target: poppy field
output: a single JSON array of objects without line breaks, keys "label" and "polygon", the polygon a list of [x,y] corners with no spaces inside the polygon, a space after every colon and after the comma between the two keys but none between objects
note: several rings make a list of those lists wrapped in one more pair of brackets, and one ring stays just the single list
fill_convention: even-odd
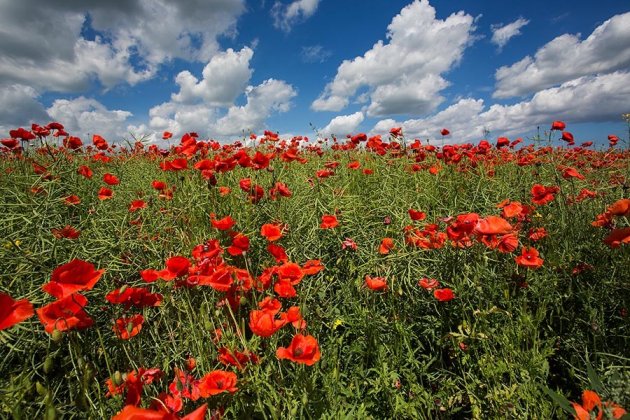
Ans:
[{"label": "poppy field", "polygon": [[216,419],[220,418],[433,419],[468,418],[623,418],[630,404],[630,157],[628,146],[613,134],[604,146],[577,142],[562,121],[555,121],[543,135],[531,140],[501,138],[459,145],[446,128],[432,140],[407,139],[398,127],[385,136],[356,135],[327,141],[297,137],[284,140],[271,131],[226,145],[188,133],[176,140],[167,131],[159,143],[113,143],[96,134],[87,140],[69,134],[59,122],[12,130],[0,145],[0,418]]}]

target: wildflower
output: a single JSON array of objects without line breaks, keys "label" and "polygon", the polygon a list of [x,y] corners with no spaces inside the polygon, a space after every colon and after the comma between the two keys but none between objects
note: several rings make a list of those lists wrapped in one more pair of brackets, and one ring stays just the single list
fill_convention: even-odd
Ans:
[{"label": "wildflower", "polygon": [[337,227],[339,223],[335,215],[323,215],[321,221],[320,228],[325,229],[331,229]]},{"label": "wildflower", "polygon": [[544,261],[543,259],[539,258],[539,253],[536,249],[532,247],[526,248],[524,247],[520,256],[516,257],[515,260],[518,265],[534,269],[538,268],[542,266]]},{"label": "wildflower", "polygon": [[434,296],[438,301],[443,302],[447,302],[455,298],[455,296],[453,292],[450,288],[442,288],[440,289],[435,289],[433,293]]},{"label": "wildflower", "polygon": [[11,327],[29,318],[34,315],[33,305],[26,299],[14,300],[10,295],[0,292],[0,331]]},{"label": "wildflower", "polygon": [[285,348],[283,347],[279,347],[276,352],[277,359],[287,359],[297,363],[306,364],[308,367],[314,364],[321,359],[320,351],[317,340],[313,336],[309,335],[305,336],[301,334],[295,334],[289,347]]},{"label": "wildflower", "polygon": [[96,270],[93,264],[78,259],[74,259],[68,263],[62,265],[53,270],[52,274],[51,281],[43,286],[42,289],[49,294],[59,299],[62,299],[79,291],[86,290],[91,290],[99,280],[105,271],[104,269]]}]

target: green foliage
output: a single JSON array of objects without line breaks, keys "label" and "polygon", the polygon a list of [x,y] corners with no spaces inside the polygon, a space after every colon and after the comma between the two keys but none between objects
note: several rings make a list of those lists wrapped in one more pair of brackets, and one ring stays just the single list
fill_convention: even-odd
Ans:
[{"label": "green foliage", "polygon": [[[582,389],[595,389],[623,406],[630,407],[630,318],[622,313],[630,307],[630,248],[611,249],[601,242],[605,234],[590,223],[614,201],[628,195],[622,186],[608,181],[627,174],[629,155],[622,155],[615,164],[593,165],[606,159],[605,153],[568,156],[561,150],[539,155],[540,165],[519,166],[503,153],[474,167],[441,163],[442,169],[434,176],[426,170],[411,172],[412,158],[381,156],[363,151],[304,153],[307,163],[272,161],[273,170],[236,169],[216,175],[219,183],[233,191],[224,197],[195,170],[168,173],[159,169],[159,159],[149,154],[115,155],[109,163],[96,162],[81,154],[33,155],[28,158],[47,165],[51,180],[34,173],[28,159],[0,159],[0,239],[0,289],[15,298],[27,298],[38,309],[53,300],[41,290],[55,268],[77,257],[106,270],[96,287],[84,294],[90,302],[86,309],[96,324],[91,328],[49,337],[35,317],[0,333],[0,417],[29,418],[108,418],[125,406],[121,396],[107,397],[106,379],[143,367],[164,369],[165,378],[144,387],[143,407],[168,388],[176,367],[181,369],[190,355],[197,360],[196,377],[224,366],[217,362],[219,346],[255,352],[262,360],[237,371],[239,392],[209,398],[210,410],[224,407],[226,418],[410,418],[553,418],[571,410],[569,401],[579,401]],[[291,261],[322,260],[325,270],[300,282],[297,297],[283,300],[283,308],[298,305],[321,349],[321,361],[310,367],[275,358],[278,346],[288,346],[295,332],[287,326],[268,339],[250,335],[247,326],[249,312],[268,293],[255,291],[246,296],[240,308],[232,312],[227,305],[217,305],[224,295],[208,287],[178,288],[160,280],[149,287],[165,296],[161,307],[141,310],[146,320],[141,333],[127,341],[118,339],[111,328],[124,309],[106,303],[104,295],[120,286],[147,286],[138,273],[147,268],[162,269],[166,258],[176,255],[189,256],[193,247],[215,237],[227,248],[230,236],[211,227],[209,214],[232,216],[237,222],[236,228],[252,241],[246,257],[226,257],[255,276],[274,263],[259,232],[262,224],[277,221],[289,227],[281,241]],[[504,254],[477,243],[463,250],[449,245],[432,251],[406,246],[403,229],[411,223],[407,212],[411,207],[428,213],[418,227],[467,212],[499,216],[496,205],[504,199],[531,203],[530,188],[535,183],[560,186],[562,192],[549,204],[535,208],[519,234],[520,246],[515,254]],[[268,189],[278,180],[288,185],[294,196],[252,204],[239,188],[239,180],[246,177]],[[434,278],[455,291],[456,299],[440,303],[417,283],[423,277]],[[539,270],[526,270],[513,261],[521,247],[535,245],[545,262]],[[101,201],[96,197],[106,171],[120,177],[112,199]],[[561,164],[579,166],[587,176],[585,181],[560,179],[556,167]],[[77,240],[55,239],[50,230],[71,224],[82,233]],[[365,275],[387,277],[388,292],[375,292],[364,287]],[[172,200],[160,199],[151,186],[152,180],[162,180],[175,189]],[[334,176],[319,180],[314,173],[330,160],[341,162]],[[337,214],[341,225],[328,231],[319,228],[322,214]],[[597,197],[576,203],[567,200],[585,187],[599,192]],[[528,228],[545,227],[550,235],[534,244],[527,238]],[[396,247],[388,256],[377,253],[380,240],[393,237]],[[130,201],[143,198],[149,205],[135,214],[128,211]],[[85,163],[95,172],[91,181],[77,174],[77,168]],[[82,200],[78,206],[65,206],[63,198],[76,193]],[[340,248],[344,238],[354,239],[358,250]],[[361,162],[361,171],[345,167],[353,159]],[[581,262],[593,268],[573,273]],[[434,155],[428,156],[426,167],[438,163]],[[188,402],[183,412],[188,412],[200,403]],[[224,333],[217,344],[216,329]],[[375,171],[364,176],[363,168]]]}]

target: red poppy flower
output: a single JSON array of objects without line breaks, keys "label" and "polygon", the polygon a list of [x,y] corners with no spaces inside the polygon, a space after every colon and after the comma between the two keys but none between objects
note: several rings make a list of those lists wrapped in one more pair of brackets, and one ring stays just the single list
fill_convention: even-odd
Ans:
[{"label": "red poppy flower", "polygon": [[129,317],[122,317],[116,320],[114,325],[113,330],[117,337],[123,340],[127,340],[137,335],[141,331],[144,321],[144,317],[140,314],[136,314]]},{"label": "red poppy flower", "polygon": [[80,199],[77,195],[72,195],[64,198],[64,201],[66,205],[76,205],[80,204],[81,200]]},{"label": "red poppy flower", "polygon": [[207,398],[211,396],[220,394],[224,392],[234,393],[239,389],[236,387],[237,381],[237,377],[235,373],[219,370],[215,370],[215,371],[208,373],[199,380],[198,387],[199,393],[202,398]]},{"label": "red poppy flower", "polygon": [[269,243],[267,247],[268,252],[274,257],[277,263],[282,263],[288,261],[288,257],[285,250],[282,246],[273,243]]},{"label": "red poppy flower", "polygon": [[223,197],[227,195],[231,192],[231,189],[228,187],[223,186],[219,187],[219,194]]},{"label": "red poppy flower", "polygon": [[258,363],[258,358],[255,354],[247,352],[241,352],[237,350],[229,351],[226,347],[222,347],[218,349],[219,354],[218,358],[219,362],[227,366],[234,366],[242,370],[244,366],[249,363]]},{"label": "red poppy flower", "polygon": [[236,221],[230,216],[229,215],[219,220],[215,219],[215,214],[210,215],[212,226],[219,230],[225,231],[229,230],[235,225]]},{"label": "red poppy flower", "polygon": [[395,127],[390,129],[390,135],[394,136],[395,137],[402,136],[402,127]]},{"label": "red poppy flower", "polygon": [[423,279],[419,280],[418,285],[426,290],[432,290],[437,288],[441,285],[440,284],[436,279],[422,278]]},{"label": "red poppy flower", "polygon": [[539,253],[534,247],[526,248],[522,248],[522,252],[521,256],[516,257],[515,260],[518,265],[534,269],[538,268],[542,266],[544,261],[543,259],[539,258]]},{"label": "red poppy flower", "polygon": [[504,137],[499,137],[497,140],[497,142],[496,147],[498,148],[505,147],[510,145],[510,142],[508,138]]},{"label": "red poppy flower", "polygon": [[624,244],[630,244],[630,226],[625,228],[621,228],[615,229],[604,239],[604,243],[608,245],[609,247],[613,248],[617,248]]},{"label": "red poppy flower", "polygon": [[583,175],[579,173],[576,169],[571,167],[566,167],[568,168],[565,168],[562,174],[563,178],[568,179],[572,178],[576,178],[582,180],[586,179]]},{"label": "red poppy flower", "polygon": [[111,199],[113,196],[113,191],[110,189],[105,187],[101,187],[99,190],[98,195],[98,199],[102,201],[104,200]]},{"label": "red poppy flower", "polygon": [[1,140],[0,141],[1,144],[10,149],[13,149],[17,147],[19,143],[17,139],[10,138],[6,138]]},{"label": "red poppy flower", "polygon": [[320,360],[321,356],[317,340],[313,336],[309,335],[305,336],[301,334],[296,334],[293,338],[290,346],[286,348],[279,347],[276,352],[277,359],[287,359],[297,363],[306,364],[307,366],[311,366]]},{"label": "red poppy flower", "polygon": [[36,310],[36,312],[47,333],[52,334],[54,330],[65,331],[72,329],[80,329],[87,328],[93,325],[93,321],[88,315],[84,309],[88,302],[86,297],[76,293],[58,300]]},{"label": "red poppy flower", "polygon": [[305,275],[313,275],[318,273],[323,270],[325,269],[324,265],[322,265],[320,260],[314,259],[316,260],[310,260],[306,261],[302,267],[302,273]]},{"label": "red poppy flower", "polygon": [[337,227],[339,223],[335,215],[323,215],[321,221],[320,228],[325,229],[331,229]]},{"label": "red poppy flower", "polygon": [[450,131],[448,129],[444,128],[445,129],[442,129],[440,133],[441,133],[442,136],[446,136],[450,134]]},{"label": "red poppy flower", "polygon": [[110,303],[124,305],[125,309],[128,309],[132,306],[138,308],[159,306],[163,300],[163,296],[158,293],[152,293],[144,287],[130,287],[124,286],[111,292],[106,295],[106,300]]},{"label": "red poppy flower", "polygon": [[625,198],[617,201],[610,206],[607,210],[612,216],[626,217],[630,216],[630,199]]},{"label": "red poppy flower", "polygon": [[475,227],[475,232],[482,235],[501,235],[506,234],[512,232],[513,228],[506,220],[500,217],[494,216],[488,216],[483,219],[479,219]]},{"label": "red poppy flower", "polygon": [[147,203],[144,201],[140,199],[138,200],[133,200],[130,205],[129,208],[129,212],[135,212],[138,210],[143,209],[147,207]]},{"label": "red poppy flower", "polygon": [[152,188],[158,191],[162,191],[166,189],[167,188],[167,184],[166,183],[162,181],[161,181],[156,180],[152,181]]},{"label": "red poppy flower", "polygon": [[274,298],[268,297],[267,297],[257,304],[260,310],[274,314],[278,313],[281,309],[282,305],[280,301]]},{"label": "red poppy flower", "polygon": [[565,131],[563,131],[561,137],[561,139],[571,144],[574,143],[574,137],[572,133]]},{"label": "red poppy flower", "polygon": [[165,131],[164,130],[162,137],[162,139],[169,139],[174,135],[171,132]]},{"label": "red poppy flower", "polygon": [[152,269],[147,269],[142,271],[141,270],[140,274],[143,280],[148,283],[157,281],[160,277],[159,271]]},{"label": "red poppy flower", "polygon": [[274,224],[264,224],[261,228],[261,235],[265,237],[268,241],[272,242],[277,240],[282,237],[282,226]]},{"label": "red poppy flower", "polygon": [[555,121],[552,123],[551,130],[557,130],[561,131],[565,129],[566,128],[566,124],[564,122],[560,121]]},{"label": "red poppy flower", "polygon": [[158,272],[160,278],[164,280],[169,281],[182,276],[188,275],[190,265],[190,261],[186,257],[180,256],[169,257],[165,262],[166,268]]},{"label": "red poppy flower", "polygon": [[421,221],[425,219],[426,219],[426,213],[424,213],[424,212],[412,209],[407,210],[410,217],[412,221]]},{"label": "red poppy flower", "polygon": [[537,205],[544,205],[554,200],[555,196],[554,194],[558,192],[559,188],[555,186],[549,187],[544,186],[539,184],[536,184],[531,187],[532,202]]},{"label": "red poppy flower", "polygon": [[369,289],[377,291],[385,291],[387,288],[387,282],[386,278],[382,277],[371,277],[367,274],[365,277],[365,284]]},{"label": "red poppy flower", "polygon": [[515,201],[501,206],[499,207],[502,208],[502,216],[506,218],[511,218],[516,217],[522,214],[525,209],[523,205],[519,202]]},{"label": "red poppy flower", "polygon": [[53,270],[52,274],[51,281],[42,287],[43,290],[56,298],[61,299],[82,290],[91,290],[101,277],[105,270],[96,270],[93,264],[78,259],[74,259],[68,263],[62,265]]},{"label": "red poppy flower", "polygon": [[539,227],[537,228],[531,228],[529,232],[528,233],[528,238],[533,241],[538,241],[548,236],[546,229],[543,227]]},{"label": "red poppy flower", "polygon": [[93,143],[96,148],[100,150],[107,150],[109,147],[109,145],[105,139],[101,136],[96,134],[94,134],[92,140]]},{"label": "red poppy flower", "polygon": [[77,173],[88,179],[91,179],[93,175],[93,171],[87,166],[85,165],[83,165],[78,168]]},{"label": "red poppy flower", "polygon": [[379,247],[379,253],[383,255],[389,254],[390,251],[395,247],[394,242],[392,238],[383,238]]},{"label": "red poppy flower", "polygon": [[611,147],[615,146],[618,142],[619,141],[619,137],[615,135],[608,135],[608,138],[610,147]]},{"label": "red poppy flower", "polygon": [[249,250],[250,243],[249,238],[245,235],[241,233],[238,233],[233,236],[232,240],[232,244],[227,248],[228,253],[233,256],[237,256],[241,255]]},{"label": "red poppy flower", "polygon": [[285,298],[292,298],[297,296],[297,292],[292,283],[290,279],[286,278],[280,278],[274,285],[273,289],[276,294],[280,297]]},{"label": "red poppy flower", "polygon": [[103,180],[104,182],[109,185],[116,185],[120,184],[120,182],[119,178],[114,175],[110,173],[106,173],[105,175],[104,173]]},{"label": "red poppy flower", "polygon": [[51,232],[55,238],[59,239],[63,238],[70,239],[77,239],[80,235],[80,231],[76,230],[76,229],[69,225],[66,225],[66,226],[60,229],[54,229],[56,228],[51,229]]},{"label": "red poppy flower", "polygon": [[249,315],[249,326],[253,334],[263,337],[269,337],[279,330],[286,324],[286,320],[282,319],[276,318],[275,314],[265,310],[252,310]]},{"label": "red poppy flower", "polygon": [[14,300],[10,295],[0,292],[0,331],[11,327],[29,318],[34,315],[33,305],[26,299]]},{"label": "red poppy flower", "polygon": [[435,289],[433,293],[435,298],[439,301],[442,302],[446,302],[451,300],[455,298],[455,296],[453,292],[450,288],[444,288],[440,289]]},{"label": "red poppy flower", "polygon": [[70,137],[66,137],[63,141],[64,146],[73,150],[80,149],[78,148],[82,147],[83,143],[80,138],[72,136],[68,136]]},{"label": "red poppy flower", "polygon": [[203,420],[206,418],[207,404],[204,404],[184,417],[180,417],[169,412],[159,409],[158,410],[141,408],[133,405],[126,405],[121,412],[114,416],[111,420]]},{"label": "red poppy flower", "polygon": [[350,169],[356,169],[360,168],[361,165],[359,161],[355,161],[351,162],[346,166]]}]

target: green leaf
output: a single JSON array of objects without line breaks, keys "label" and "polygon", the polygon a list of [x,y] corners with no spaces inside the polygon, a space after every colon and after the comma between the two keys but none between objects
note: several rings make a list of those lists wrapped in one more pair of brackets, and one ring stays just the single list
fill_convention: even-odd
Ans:
[{"label": "green leaf", "polygon": [[587,367],[587,372],[590,384],[594,391],[595,391],[599,394],[605,393],[604,392],[604,386],[596,372],[590,363],[590,362],[586,361]]},{"label": "green leaf", "polygon": [[566,412],[570,414],[575,414],[575,412],[571,405],[570,401],[562,395],[557,393],[546,386],[540,385],[541,389],[548,395],[550,396],[552,400]]}]

